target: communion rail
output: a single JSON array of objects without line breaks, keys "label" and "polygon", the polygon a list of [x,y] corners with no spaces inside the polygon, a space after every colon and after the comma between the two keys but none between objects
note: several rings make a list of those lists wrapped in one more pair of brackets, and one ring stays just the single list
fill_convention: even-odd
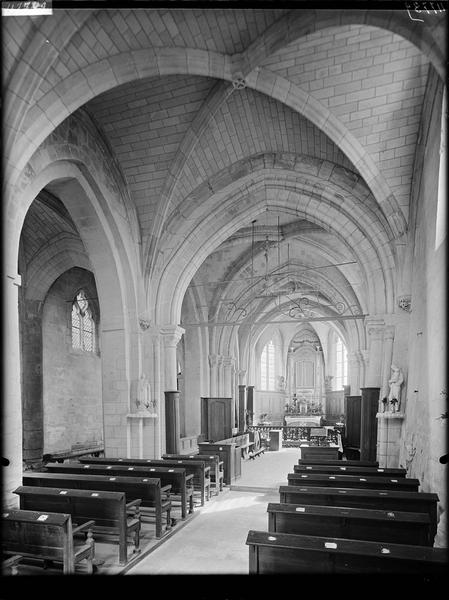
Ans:
[{"label": "communion rail", "polygon": [[339,432],[330,428],[320,427],[290,426],[249,426],[247,431],[254,432],[258,431],[260,440],[262,444],[268,440],[270,436],[270,431],[277,430],[282,430],[282,443],[284,447],[299,447],[301,443],[308,443],[315,446],[326,446],[339,443]]}]

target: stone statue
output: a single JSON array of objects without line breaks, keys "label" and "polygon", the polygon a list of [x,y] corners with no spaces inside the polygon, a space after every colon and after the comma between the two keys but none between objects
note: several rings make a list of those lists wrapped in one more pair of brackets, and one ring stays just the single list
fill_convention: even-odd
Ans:
[{"label": "stone statue", "polygon": [[143,373],[140,378],[138,382],[137,391],[137,395],[136,404],[139,411],[141,411],[145,408],[149,409],[151,403],[150,386],[149,382],[145,374]]},{"label": "stone statue", "polygon": [[400,368],[393,364],[391,366],[391,376],[389,380],[390,390],[388,398],[389,403],[391,404],[394,412],[396,412],[396,404],[399,411],[400,403],[400,398],[401,386],[403,383],[404,379],[402,371]]}]

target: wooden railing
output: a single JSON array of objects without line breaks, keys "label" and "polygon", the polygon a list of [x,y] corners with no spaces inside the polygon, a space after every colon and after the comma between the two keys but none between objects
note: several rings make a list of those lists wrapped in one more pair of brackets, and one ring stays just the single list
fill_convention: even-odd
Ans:
[{"label": "wooden railing", "polygon": [[270,431],[275,430],[282,430],[282,442],[284,447],[293,446],[298,446],[302,443],[308,443],[315,446],[326,446],[339,443],[339,435],[338,431],[321,427],[285,426],[249,426],[248,431],[258,431],[261,443],[267,442],[270,436]]}]

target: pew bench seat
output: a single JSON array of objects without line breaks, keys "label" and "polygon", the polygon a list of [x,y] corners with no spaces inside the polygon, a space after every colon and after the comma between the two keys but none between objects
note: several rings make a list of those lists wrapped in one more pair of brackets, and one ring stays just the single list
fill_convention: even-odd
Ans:
[{"label": "pew bench seat", "polygon": [[22,485],[27,486],[32,486],[77,489],[125,492],[127,502],[139,499],[141,500],[140,509],[142,522],[149,523],[155,523],[155,534],[158,539],[163,536],[163,518],[165,514],[165,530],[169,531],[173,523],[171,516],[171,500],[170,495],[171,485],[161,486],[161,480],[157,478],[82,474],[37,472],[25,472],[22,478]]},{"label": "pew bench seat", "polygon": [[330,537],[311,536],[250,530],[246,542],[249,547],[249,574],[315,573],[332,574],[400,574],[444,575],[447,570],[447,548],[434,548],[401,544],[346,539]]},{"label": "pew bench seat", "polygon": [[329,506],[297,504],[269,503],[267,507],[268,519],[268,531],[274,532],[307,535],[325,536],[372,541],[378,541],[427,546],[432,547],[434,542],[434,536],[431,531],[429,514],[422,513]]},{"label": "pew bench seat", "polygon": [[[2,554],[14,557],[21,556],[24,560],[28,558],[42,560],[44,568],[50,562],[62,563],[63,574],[75,574],[76,567],[80,562],[85,560],[87,564],[87,573],[91,575],[94,571],[95,544],[92,533],[93,520],[87,520],[82,524],[76,527],[73,526],[71,515],[63,512],[42,511],[15,509],[4,512],[2,516],[1,535]],[[86,538],[81,541],[76,535],[80,533],[86,534]]]}]

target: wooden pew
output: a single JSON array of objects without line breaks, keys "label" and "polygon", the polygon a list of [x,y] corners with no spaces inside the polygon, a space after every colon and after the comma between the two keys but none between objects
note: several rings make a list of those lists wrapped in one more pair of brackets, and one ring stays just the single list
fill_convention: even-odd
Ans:
[{"label": "wooden pew", "polygon": [[225,485],[230,485],[237,479],[241,477],[241,454],[240,447],[233,443],[215,443],[204,442],[198,443],[199,453],[202,454],[213,454],[218,455],[221,461],[223,461],[223,481]]},{"label": "wooden pew", "polygon": [[90,456],[97,457],[104,453],[104,443],[93,443],[77,444],[72,445],[71,449],[52,453],[43,454],[43,463],[54,462],[62,463],[66,460],[77,458],[83,456]]},{"label": "wooden pew", "polygon": [[[379,476],[383,477],[388,476],[396,478],[404,478],[408,475],[406,469],[400,468],[361,467],[359,466],[340,466],[320,465],[296,464],[294,467],[294,473],[301,473],[311,471],[315,473],[322,473],[331,475],[335,474],[369,476]],[[346,463],[343,460],[343,465]]]},{"label": "wooden pew", "polygon": [[447,548],[433,548],[422,546],[346,539],[330,537],[323,537],[250,530],[245,543],[249,546],[249,574],[314,573],[338,574],[371,573],[385,574],[392,573],[400,574],[443,575],[447,572]]},{"label": "wooden pew", "polygon": [[161,486],[171,485],[171,497],[172,505],[174,499],[179,500],[181,505],[181,516],[183,520],[187,517],[187,508],[191,514],[193,511],[193,475],[187,474],[185,468],[172,468],[168,466],[153,467],[145,466],[136,467],[117,464],[84,464],[72,462],[74,463],[54,464],[48,464],[41,472],[59,473],[92,474],[98,475],[121,476],[159,478],[161,481]]},{"label": "wooden pew", "polygon": [[433,546],[434,540],[430,530],[430,518],[428,514],[422,513],[328,506],[269,503],[267,508],[268,516],[268,531],[273,532],[320,536],[327,536],[343,538],[417,545]]},{"label": "wooden pew", "polygon": [[[76,565],[85,559],[87,563],[87,572],[92,575],[94,568],[95,546],[92,531],[93,521],[88,521],[73,528],[71,515],[67,513],[43,512],[15,509],[4,512],[2,516],[1,531],[1,538],[2,552],[7,555],[19,555],[24,558],[31,558],[43,560],[45,566],[48,561],[62,562],[64,574],[75,574]],[[87,539],[82,541],[73,536],[81,532],[87,533]]]},{"label": "wooden pew", "polygon": [[[71,515],[73,523],[80,524],[91,522],[93,531],[97,533],[118,536],[119,544],[119,564],[126,564],[128,559],[127,546],[127,539],[131,534],[134,544],[133,553],[138,554],[140,550],[139,545],[140,539],[141,521],[139,509],[140,498],[127,503],[125,494],[121,492],[97,491],[63,488],[57,488],[30,486],[19,486],[13,493],[18,494],[20,501],[20,509],[24,510],[60,512]],[[136,509],[134,515],[128,516],[132,506]]]},{"label": "wooden pew", "polygon": [[139,459],[117,458],[106,458],[84,459],[80,458],[80,463],[85,464],[97,464],[101,465],[105,464],[112,465],[110,464],[124,465],[132,467],[165,467],[184,468],[188,475],[193,475],[193,483],[194,489],[200,492],[200,502],[203,507],[205,500],[210,500],[210,467],[202,460],[193,460],[186,461],[181,459],[173,461],[158,459]]},{"label": "wooden pew", "polygon": [[338,467],[343,466],[350,467],[348,466],[363,467],[371,467],[378,468],[379,465],[378,461],[370,461],[348,460],[342,461],[344,460],[324,459],[306,459],[298,458],[298,465],[309,465],[313,466],[315,465],[336,466]]},{"label": "wooden pew", "polygon": [[162,454],[162,460],[203,460],[210,468],[210,482],[214,487],[216,496],[223,489],[223,461],[221,461],[218,455],[192,454],[187,455],[181,454]]},{"label": "wooden pew", "polygon": [[437,528],[437,504],[439,500],[437,493],[409,492],[369,489],[316,487],[308,486],[280,486],[279,490],[281,503],[349,507],[383,510],[427,513],[430,517],[431,529],[431,535],[435,536]]},{"label": "wooden pew", "polygon": [[77,489],[109,491],[120,491],[125,493],[127,502],[141,499],[140,510],[142,517],[150,514],[155,516],[156,538],[162,538],[163,520],[163,515],[166,514],[166,531],[171,530],[171,508],[170,493],[171,485],[161,486],[160,478],[148,478],[124,476],[94,475],[59,473],[25,472],[22,478],[23,485],[30,486]]},{"label": "wooden pew", "polygon": [[405,478],[377,477],[354,475],[338,474],[332,475],[309,472],[307,473],[290,473],[287,475],[288,485],[295,485],[322,486],[344,488],[360,488],[394,490],[413,492],[418,492],[419,484],[419,479]]},{"label": "wooden pew", "polygon": [[338,460],[338,446],[300,446],[301,460]]}]

